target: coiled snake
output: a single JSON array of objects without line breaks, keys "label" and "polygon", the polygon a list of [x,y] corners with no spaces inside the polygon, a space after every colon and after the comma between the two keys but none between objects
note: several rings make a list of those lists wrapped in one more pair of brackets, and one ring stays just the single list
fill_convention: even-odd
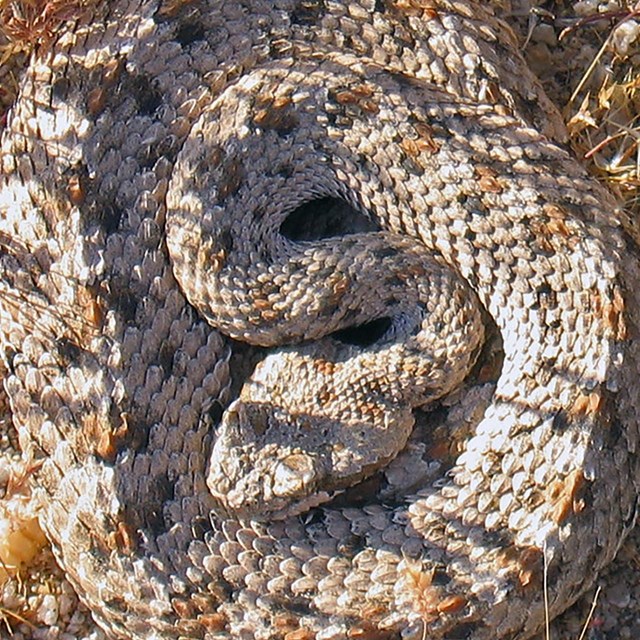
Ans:
[{"label": "coiled snake", "polygon": [[42,463],[35,483],[44,507],[42,521],[60,562],[99,623],[115,638],[529,638],[544,621],[542,573],[547,572],[551,616],[570,605],[610,560],[635,521],[638,474],[638,250],[635,236],[610,197],[563,148],[560,120],[520,58],[512,33],[479,2],[468,0],[216,0],[117,1],[98,3],[33,56],[2,142],[0,328],[11,407],[25,453]]}]

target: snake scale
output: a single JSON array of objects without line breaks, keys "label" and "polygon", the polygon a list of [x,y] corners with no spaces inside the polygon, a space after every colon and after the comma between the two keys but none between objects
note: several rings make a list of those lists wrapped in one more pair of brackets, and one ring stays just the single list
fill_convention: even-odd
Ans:
[{"label": "snake scale", "polygon": [[574,602],[612,558],[635,521],[640,460],[637,454],[640,364],[638,244],[614,199],[564,150],[561,120],[520,57],[514,36],[483,3],[470,0],[117,0],[93,3],[32,56],[2,139],[0,198],[0,335],[11,407],[24,452],[35,464],[34,489],[43,506],[41,520],[61,565],[100,625],[114,638],[378,639],[397,638],[530,638],[544,625],[544,573],[551,617]]}]

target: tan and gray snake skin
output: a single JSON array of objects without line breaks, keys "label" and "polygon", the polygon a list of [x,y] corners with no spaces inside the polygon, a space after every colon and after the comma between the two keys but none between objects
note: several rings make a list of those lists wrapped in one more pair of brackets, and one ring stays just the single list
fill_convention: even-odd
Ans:
[{"label": "tan and gray snake skin", "polygon": [[471,0],[115,0],[96,3],[32,57],[2,140],[0,196],[0,340],[8,374],[5,382],[24,453],[35,461],[35,493],[44,506],[41,520],[63,569],[99,623],[112,638],[372,639],[482,639],[532,637],[544,624],[544,572],[552,617],[574,602],[612,558],[635,521],[640,460],[637,454],[640,380],[638,245],[615,202],[564,149],[561,121],[520,57],[514,36],[482,3]]}]

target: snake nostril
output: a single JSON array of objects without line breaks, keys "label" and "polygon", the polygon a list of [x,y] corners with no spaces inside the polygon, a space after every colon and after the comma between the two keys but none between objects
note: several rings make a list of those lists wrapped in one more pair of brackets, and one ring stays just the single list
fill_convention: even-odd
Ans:
[{"label": "snake nostril", "polygon": [[352,234],[362,232],[379,230],[378,228],[363,212],[359,211],[341,199],[330,197],[323,197],[306,202],[295,209],[289,214],[280,227],[280,232],[288,239],[294,241],[306,241]]},{"label": "snake nostril", "polygon": [[383,317],[371,321],[361,325],[346,328],[333,333],[332,337],[343,343],[362,347],[366,347],[371,345],[378,341],[388,330],[392,323],[391,318],[387,317]]}]

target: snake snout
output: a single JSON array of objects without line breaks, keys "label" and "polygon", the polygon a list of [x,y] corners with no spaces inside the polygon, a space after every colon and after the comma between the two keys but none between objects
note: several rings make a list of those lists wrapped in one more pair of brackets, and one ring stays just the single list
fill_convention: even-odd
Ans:
[{"label": "snake snout", "polygon": [[305,443],[294,438],[286,439],[287,430],[295,429],[312,430],[313,426],[294,416],[285,416],[268,404],[252,403],[237,399],[225,413],[211,456],[207,484],[222,513],[253,519],[271,518],[299,513],[331,498],[329,493],[316,492],[318,486],[323,484],[329,472],[327,457],[320,453],[305,449]]}]

